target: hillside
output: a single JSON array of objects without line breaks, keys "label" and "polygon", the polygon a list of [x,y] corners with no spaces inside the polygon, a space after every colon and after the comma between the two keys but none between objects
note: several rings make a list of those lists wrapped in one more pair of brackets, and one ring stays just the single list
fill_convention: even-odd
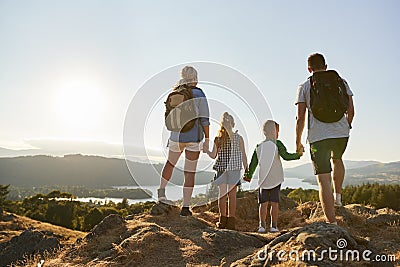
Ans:
[{"label": "hillside", "polygon": [[360,168],[348,170],[347,175],[350,179],[349,180],[349,184],[358,184],[363,182],[365,183],[370,182],[370,183],[374,182],[383,183],[395,183],[400,184],[400,161],[398,162],[384,163],[380,163],[367,166]]},{"label": "hillside", "polygon": [[[116,214],[108,216],[82,239],[78,239],[74,244],[66,246],[54,254],[44,258],[44,266],[156,266],[228,266],[307,266],[312,265],[335,266],[364,266],[369,263],[363,259],[359,262],[334,260],[321,256],[322,251],[329,248],[338,249],[337,242],[340,237],[346,242],[342,252],[371,250],[370,258],[379,255],[395,255],[400,265],[400,213],[385,209],[378,210],[360,205],[348,205],[336,210],[339,226],[324,224],[320,203],[308,202],[299,205],[282,195],[279,222],[281,233],[258,234],[253,231],[257,228],[257,205],[255,192],[247,192],[243,197],[238,199],[237,217],[238,221],[238,231],[216,229],[214,225],[217,220],[216,203],[194,208],[194,217],[181,218],[176,207],[157,204],[147,213],[131,216],[126,220]],[[300,253],[306,250],[314,250],[322,260],[302,259],[298,261],[281,262],[275,254],[266,259],[258,259],[259,251],[264,249],[268,251],[289,250],[295,249]],[[36,266],[41,258],[37,257],[25,263],[16,266]],[[394,266],[393,262],[386,262],[383,266]]]},{"label": "hillside", "polygon": [[[158,185],[163,164],[149,164],[137,162],[129,162],[129,165],[135,175],[133,179],[127,167],[125,160],[121,159],[96,156],[85,156],[77,154],[60,157],[38,155],[8,158],[0,158],[0,184],[10,184],[16,187],[67,186],[85,186],[91,188],[101,188],[113,186],[136,185]],[[361,184],[366,182],[391,183],[398,183],[400,180],[400,162],[386,163],[377,163],[373,161],[344,161],[347,169],[345,185],[352,184]],[[285,169],[285,176],[290,177],[303,178],[307,181],[315,184],[315,179],[313,175],[312,167],[310,163],[293,168]],[[196,184],[207,184],[212,178],[214,174],[211,172],[199,172],[196,176]],[[175,168],[171,182],[178,184],[182,184],[183,180],[183,172]]]},{"label": "hillside", "polygon": [[[17,187],[33,187],[57,185],[74,186],[78,185],[93,188],[99,188],[112,186],[135,185],[158,185],[163,164],[154,164],[154,165],[136,162],[129,162],[129,166],[134,170],[135,179],[133,179],[127,167],[125,160],[121,159],[100,157],[101,156],[85,156],[78,154],[76,155],[67,155],[62,157],[46,156],[29,156],[10,158],[0,158],[0,184],[10,184]],[[213,174],[208,172],[200,172],[196,177],[196,184],[206,184],[212,179]],[[171,181],[178,184],[183,184],[183,172],[179,170],[175,170]]]},{"label": "hillside", "polygon": [[[372,161],[344,161],[346,168],[346,176],[344,182],[344,186],[351,185],[360,185],[364,183],[368,183],[393,184],[400,184],[400,162],[383,163]],[[285,176],[290,177],[303,178],[307,182],[314,184],[316,184],[316,180],[313,174],[313,169],[311,163],[307,163],[293,168],[285,169]]]},{"label": "hillside", "polygon": [[[296,167],[291,168],[287,168],[284,170],[286,178],[287,177],[292,177],[305,178],[314,177],[314,173],[313,168],[311,163],[307,163]],[[347,170],[360,168],[372,165],[378,164],[381,162],[373,161],[354,161],[344,160],[344,165]]]}]

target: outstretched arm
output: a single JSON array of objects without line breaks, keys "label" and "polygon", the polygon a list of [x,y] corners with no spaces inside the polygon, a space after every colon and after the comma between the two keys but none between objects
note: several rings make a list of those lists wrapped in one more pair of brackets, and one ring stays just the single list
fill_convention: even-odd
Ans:
[{"label": "outstretched arm", "polygon": [[244,180],[249,182],[253,176],[258,164],[257,149],[258,148],[256,148],[253,153],[249,167],[248,171],[245,174]]},{"label": "outstretched arm", "polygon": [[205,151],[208,155],[210,157],[213,159],[215,159],[217,155],[218,151],[217,141],[215,137],[214,142],[213,149],[212,151],[206,150],[208,151]]},{"label": "outstretched arm", "polygon": [[240,149],[242,154],[242,158],[243,166],[245,170],[245,174],[247,172],[248,168],[247,156],[246,153],[245,148],[244,141],[242,137],[240,137]]},{"label": "outstretched arm", "polygon": [[287,161],[300,159],[301,155],[302,152],[298,153],[299,152],[293,153],[291,153],[287,152],[287,150],[284,144],[279,140],[276,141],[276,142],[278,149],[279,154],[284,160],[288,160]]}]

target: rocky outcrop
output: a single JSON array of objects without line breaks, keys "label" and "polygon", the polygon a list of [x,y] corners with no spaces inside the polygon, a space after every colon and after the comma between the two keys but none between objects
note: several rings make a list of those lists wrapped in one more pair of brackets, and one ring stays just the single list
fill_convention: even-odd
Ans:
[{"label": "rocky outcrop", "polygon": [[32,229],[28,229],[18,236],[13,237],[10,241],[6,242],[0,244],[0,266],[7,266],[12,263],[22,259],[38,253],[43,255],[45,252],[57,250],[60,246],[60,243],[57,237],[56,237],[50,232],[43,232]]},{"label": "rocky outcrop", "polygon": [[190,263],[220,265],[222,261],[228,264],[247,255],[267,242],[272,239],[254,234],[228,230],[220,230],[210,226],[207,222],[194,217],[183,218],[179,216],[179,209],[173,208],[168,212],[158,216],[148,215],[141,215],[126,222],[118,215],[108,216],[87,235],[82,241],[76,242],[74,246],[68,250],[63,259],[64,262],[70,262],[77,258],[81,258],[80,262],[89,265],[95,265],[104,262],[113,262],[113,266],[157,266],[162,262],[161,266],[185,266]]},{"label": "rocky outcrop", "polygon": [[121,229],[122,231],[126,229],[125,224],[125,220],[120,216],[116,214],[111,214],[104,218],[99,224],[95,226],[85,238],[85,239],[90,240],[95,238],[99,236],[103,236],[108,234],[109,231],[112,231],[116,229]]},{"label": "rocky outcrop", "polygon": [[[232,266],[269,266],[273,265],[288,266],[343,266],[356,264],[358,266],[370,265],[377,254],[374,248],[370,246],[368,241],[358,238],[353,237],[347,230],[342,227],[335,225],[317,222],[282,234],[251,255],[232,264]],[[390,262],[382,262],[379,266],[395,266]]]},{"label": "rocky outcrop", "polygon": [[[215,202],[193,209],[193,216],[183,217],[179,216],[180,208],[162,203],[155,204],[148,212],[128,216],[126,220],[114,213],[105,218],[88,233],[84,238],[80,238],[72,245],[64,247],[57,255],[45,258],[44,266],[60,267],[65,266],[212,266],[363,266],[377,266],[376,262],[371,262],[363,258],[363,252],[369,251],[366,256],[372,258],[379,254],[400,256],[400,235],[399,212],[387,209],[376,210],[362,205],[350,205],[335,209],[339,226],[324,223],[324,217],[320,202],[309,202],[298,205],[286,196],[281,197],[278,225],[282,232],[261,234],[256,232],[258,221],[258,206],[255,192],[246,192],[238,199],[237,212],[237,231],[216,229],[215,223],[218,219],[218,210]],[[6,242],[0,245],[1,254],[0,263],[13,261],[7,257],[25,245],[32,250],[25,249],[31,254],[43,251],[36,247],[36,242],[21,241],[25,235],[21,235],[20,243],[13,239],[14,245],[7,250]],[[49,239],[58,237],[50,232],[39,232]],[[381,266],[393,266],[393,262],[383,262]],[[20,252],[18,260],[24,256]],[[277,252],[284,251],[283,255]]]}]

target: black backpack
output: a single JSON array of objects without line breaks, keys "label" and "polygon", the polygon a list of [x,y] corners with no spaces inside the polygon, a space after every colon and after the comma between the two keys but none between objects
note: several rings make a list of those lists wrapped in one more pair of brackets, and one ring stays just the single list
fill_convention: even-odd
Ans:
[{"label": "black backpack", "polygon": [[310,106],[313,116],[320,121],[327,123],[337,122],[341,119],[347,110],[349,103],[349,98],[345,83],[335,70],[331,70],[314,72],[312,76],[309,78],[311,87],[310,92]]},{"label": "black backpack", "polygon": [[196,87],[191,87],[187,85],[180,85],[171,92],[164,103],[166,108],[165,115],[165,125],[169,131],[178,132],[186,132],[193,128],[197,119],[196,108],[192,90]]}]

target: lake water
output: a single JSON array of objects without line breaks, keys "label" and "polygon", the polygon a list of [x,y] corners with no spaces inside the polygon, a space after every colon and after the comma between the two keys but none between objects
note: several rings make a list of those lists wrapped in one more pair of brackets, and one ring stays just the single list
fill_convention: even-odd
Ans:
[{"label": "lake water", "polygon": [[[285,179],[281,187],[283,189],[287,187],[292,188],[314,189],[318,189],[318,186],[305,182],[301,179],[295,178],[285,178]],[[182,186],[169,185],[166,189],[166,194],[167,198],[174,201],[182,199]],[[83,202],[100,202],[102,203],[112,201],[117,204],[123,200],[120,198],[102,198],[86,197],[84,198],[77,198],[76,200]],[[137,188],[147,189],[152,192],[153,196],[156,197],[157,195],[157,188],[160,186],[145,186],[141,187],[137,186],[119,186],[115,188],[134,189],[139,189]],[[193,191],[193,196],[206,193],[209,185],[196,185]],[[253,179],[250,184],[246,182],[242,183],[242,190],[254,190],[257,186],[257,179]],[[133,204],[141,202],[152,201],[157,201],[150,196],[149,198],[143,199],[128,199],[129,204]]]}]

